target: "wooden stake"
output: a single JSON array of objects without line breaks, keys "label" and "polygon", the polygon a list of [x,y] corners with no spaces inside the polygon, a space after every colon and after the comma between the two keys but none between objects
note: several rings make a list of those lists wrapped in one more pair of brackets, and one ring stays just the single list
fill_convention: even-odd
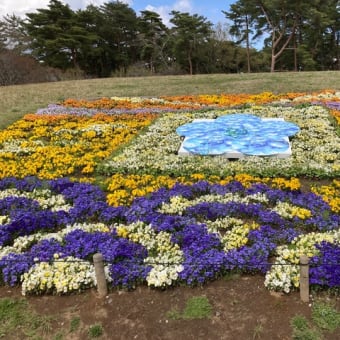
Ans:
[{"label": "wooden stake", "polygon": [[103,258],[102,254],[98,253],[94,254],[93,259],[95,269],[95,273],[97,284],[98,294],[102,297],[107,296],[108,292],[107,284],[105,275]]},{"label": "wooden stake", "polygon": [[308,256],[304,255],[300,256],[300,297],[303,302],[309,302],[309,260]]}]

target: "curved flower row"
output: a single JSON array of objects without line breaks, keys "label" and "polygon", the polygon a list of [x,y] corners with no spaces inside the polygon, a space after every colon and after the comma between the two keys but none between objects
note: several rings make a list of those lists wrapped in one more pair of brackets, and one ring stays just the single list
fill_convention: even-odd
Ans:
[{"label": "curved flower row", "polygon": [[72,112],[78,115],[84,115],[93,114],[99,112],[109,114],[133,113],[150,112],[162,112],[184,110],[196,110],[206,106],[199,102],[189,103],[178,101],[168,100],[164,98],[153,98],[131,97],[114,97],[110,98],[103,98],[91,101],[72,99],[74,98],[67,99],[57,106],[52,105],[45,109],[39,110],[38,113],[42,113],[44,114],[52,112],[64,110]]},{"label": "curved flower row", "polygon": [[297,105],[301,103],[310,103],[318,105],[324,105],[330,108],[332,114],[339,124],[340,114],[340,93],[332,90],[324,90],[324,91],[313,93],[289,93],[276,95],[270,92],[266,92],[254,95],[246,94],[197,95],[193,96],[177,96],[156,98],[130,97],[119,97],[103,98],[96,100],[88,101],[84,100],[68,99],[60,104],[50,104],[48,107],[37,110],[37,114],[44,115],[52,115],[69,114],[79,116],[93,116],[98,114],[117,115],[128,113],[136,114],[141,113],[160,113],[177,111],[182,112],[205,109],[235,107],[247,105],[253,106],[265,104],[284,105]]},{"label": "curved flower row", "polygon": [[152,122],[157,116],[153,114],[145,114],[110,116],[100,114],[90,117],[82,117],[63,114],[59,115],[27,115],[22,119],[0,132],[0,178],[15,176],[20,178],[30,175],[36,175],[42,178],[51,179],[66,176],[85,176],[93,174],[96,166],[100,161],[106,158],[115,150],[132,139],[135,135]]},{"label": "curved flower row", "polygon": [[[288,245],[279,246],[276,251],[277,256],[276,261],[278,265],[273,266],[271,270],[267,272],[265,280],[265,285],[272,289],[279,289],[285,292],[289,292],[292,287],[299,287],[299,283],[300,275],[298,263],[301,255],[306,255],[312,259],[311,263],[312,267],[311,283],[318,284],[321,283],[316,281],[321,279],[313,276],[315,268],[313,265],[318,264],[322,267],[331,267],[333,272],[331,277],[322,277],[324,283],[330,287],[339,286],[340,284],[340,279],[337,273],[339,272],[337,268],[339,258],[332,258],[332,261],[323,257],[321,252],[324,245],[332,245],[337,252],[340,248],[340,230],[334,230],[334,231],[323,233],[317,233],[313,232],[306,235],[300,235],[297,237]],[[322,257],[322,263],[318,262]]]},{"label": "curved flower row", "polygon": [[[145,174],[137,175],[121,174],[117,173],[110,177],[106,182],[107,200],[109,204],[114,206],[125,205],[129,205],[137,197],[147,195],[161,188],[161,187],[172,188],[176,183],[191,184],[195,183],[198,181],[205,180],[211,183],[222,184],[226,184],[234,180],[239,181],[245,186],[247,187],[255,183],[261,183],[270,184],[273,188],[296,190],[300,189],[301,184],[298,178],[290,178],[288,179],[279,177],[275,178],[262,178],[253,176],[246,174],[239,174],[232,176],[223,177],[212,175],[206,175],[202,173],[194,173],[186,177],[183,176],[174,178],[173,176],[165,175],[155,175]],[[331,188],[327,190],[327,186],[325,186],[321,193],[326,192],[330,190],[335,193]],[[333,197],[331,204],[337,198]],[[316,186],[314,190],[319,190]]]},{"label": "curved flower row", "polygon": [[332,90],[325,90],[320,92],[310,93],[296,93],[274,94],[270,92],[265,92],[258,94],[244,94],[194,95],[172,96],[163,96],[159,98],[125,97],[119,97],[103,98],[90,101],[84,100],[68,99],[61,103],[62,106],[69,108],[85,108],[93,110],[113,110],[112,112],[122,112],[114,110],[122,110],[156,109],[160,111],[165,110],[176,110],[197,109],[203,107],[223,107],[238,106],[248,104],[256,105],[270,103],[293,103],[291,104],[310,102],[316,102],[325,103],[331,101],[340,102],[340,92]]},{"label": "curved flower row", "polygon": [[[319,195],[294,190],[274,188],[264,183],[250,183],[249,178],[246,186],[235,180],[222,184],[199,181],[193,184],[175,183],[170,189],[162,188],[146,196],[135,199],[130,206],[113,207],[108,205],[103,191],[94,185],[61,179],[45,182],[33,177],[22,179],[6,178],[0,181],[0,224],[0,266],[2,282],[13,285],[21,282],[24,294],[48,292],[66,293],[80,290],[96,285],[91,260],[94,253],[101,252],[106,262],[107,277],[113,286],[132,288],[143,281],[154,287],[173,285],[180,281],[187,284],[200,284],[218,277],[231,270],[266,273],[267,288],[288,291],[297,286],[298,278],[296,263],[299,254],[305,253],[316,265],[310,282],[327,286],[339,286],[339,276],[334,276],[329,268],[335,263],[339,263],[339,232],[340,218]],[[276,258],[275,263],[283,266],[270,266],[271,258]],[[322,275],[323,265],[328,267],[327,276]]]}]

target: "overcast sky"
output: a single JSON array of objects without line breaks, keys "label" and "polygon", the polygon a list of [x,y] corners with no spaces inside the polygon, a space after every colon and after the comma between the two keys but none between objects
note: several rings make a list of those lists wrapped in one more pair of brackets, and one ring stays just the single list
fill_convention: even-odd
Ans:
[{"label": "overcast sky", "polygon": [[[169,19],[169,14],[173,9],[182,12],[188,12],[192,14],[198,14],[205,17],[214,24],[218,22],[226,23],[225,15],[220,11],[224,10],[228,12],[230,4],[236,2],[236,0],[210,0],[206,1],[200,0],[122,0],[120,1],[126,3],[137,12],[137,16],[141,10],[148,10],[156,12],[162,17],[164,23],[167,24]],[[33,12],[38,8],[45,8],[49,5],[49,0],[0,0],[0,17],[1,17],[7,14],[15,14],[23,17],[25,13]],[[104,3],[111,2],[108,0],[64,0],[63,2],[69,5],[73,10],[84,9],[87,5],[92,4],[99,6]]]}]

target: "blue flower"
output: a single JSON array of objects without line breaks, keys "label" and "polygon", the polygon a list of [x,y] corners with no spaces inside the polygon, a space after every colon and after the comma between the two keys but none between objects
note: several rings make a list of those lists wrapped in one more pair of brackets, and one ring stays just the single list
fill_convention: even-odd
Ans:
[{"label": "blue flower", "polygon": [[312,257],[310,261],[310,283],[312,284],[331,287],[340,287],[340,245],[336,243],[337,244],[333,244],[325,241],[315,246],[319,251],[319,255]]},{"label": "blue flower", "polygon": [[[231,270],[253,273],[257,272],[264,273],[269,270],[271,260],[278,246],[292,242],[298,235],[318,231],[338,230],[340,223],[340,216],[332,211],[330,206],[319,195],[298,190],[286,190],[276,189],[266,184],[256,183],[249,187],[237,181],[232,181],[227,184],[212,184],[203,180],[191,185],[178,183],[169,189],[163,188],[145,196],[136,198],[130,206],[111,207],[107,204],[105,194],[99,187],[92,184],[72,182],[67,179],[59,179],[46,182],[32,177],[22,179],[7,178],[0,180],[0,190],[15,188],[29,192],[37,188],[48,188],[55,194],[60,194],[71,208],[57,211],[46,209],[36,200],[24,197],[10,196],[0,199],[0,215],[10,216],[9,221],[0,227],[0,246],[12,246],[17,236],[57,232],[74,223],[104,223],[109,226],[116,223],[128,224],[139,221],[151,226],[156,235],[162,231],[170,234],[171,240],[182,252],[181,264],[184,268],[178,275],[178,282],[191,285],[200,284],[218,277]],[[20,254],[12,253],[4,255],[0,259],[0,276],[3,284],[15,285],[20,283],[22,274],[26,273],[38,261],[54,261],[54,254],[58,253],[61,261],[64,257],[72,256],[84,260],[91,260],[94,253],[101,252],[109,269],[113,287],[133,288],[138,284],[144,283],[152,267],[145,261],[149,255],[146,247],[119,236],[114,228],[108,232],[89,232],[79,229],[68,232],[62,240],[50,239],[30,242],[22,249]],[[339,269],[340,245],[324,242],[316,246],[319,252],[311,259],[310,280],[311,284],[338,288],[340,279]],[[246,225],[254,221],[258,226],[248,232],[246,243],[239,247],[226,251],[219,235],[229,230],[222,226],[217,233],[210,230],[208,221],[213,221],[227,217],[236,217],[243,220]],[[284,202],[309,210],[311,214],[309,218],[302,220],[298,218],[290,219],[281,215],[272,208],[279,202]],[[206,195],[225,195],[229,193],[234,194],[241,198],[251,195],[264,194],[268,200],[261,202],[231,201],[221,202],[204,199]],[[159,208],[165,203],[169,203],[173,196],[182,196],[193,203],[179,213],[163,213]]]},{"label": "blue flower", "polygon": [[298,126],[292,123],[276,119],[262,119],[256,116],[249,114],[243,114],[231,114],[222,116],[214,120],[198,120],[178,127],[176,131],[180,136],[185,136],[183,144],[184,149],[194,154],[207,155],[221,155],[230,152],[239,152],[246,155],[268,156],[285,152],[290,148],[288,137],[296,134],[300,130]]}]

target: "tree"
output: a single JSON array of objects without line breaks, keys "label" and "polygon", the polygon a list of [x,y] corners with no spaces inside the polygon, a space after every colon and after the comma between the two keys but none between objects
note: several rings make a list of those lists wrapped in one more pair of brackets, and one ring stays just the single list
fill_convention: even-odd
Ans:
[{"label": "tree", "polygon": [[210,22],[204,17],[197,14],[191,15],[188,13],[183,13],[176,11],[171,12],[172,17],[170,21],[174,26],[171,30],[172,33],[174,50],[177,60],[183,67],[188,69],[190,75],[193,75],[193,64],[196,63],[197,69],[207,56],[201,53],[205,45],[206,47],[212,32],[212,23]]},{"label": "tree", "polygon": [[99,9],[99,8],[93,5],[88,5],[85,10],[80,10],[76,13],[78,25],[86,32],[86,39],[82,43],[80,47],[80,52],[78,58],[78,62],[81,69],[85,71],[87,75],[91,76],[102,77],[109,76],[112,70],[110,58],[110,50],[107,46],[104,40],[100,35],[100,29],[104,20],[103,15]]},{"label": "tree", "polygon": [[162,20],[158,14],[154,12],[145,10],[147,11],[141,11],[141,15],[139,18],[139,24],[138,26],[139,30],[140,52],[140,58],[145,61],[152,73],[156,72],[157,68],[161,66],[161,65],[166,66],[168,53],[167,53],[169,42],[169,29],[163,24]]},{"label": "tree", "polygon": [[340,1],[336,0],[318,0],[309,16],[305,18],[303,25],[303,30],[299,33],[300,45],[302,45],[305,51],[309,52],[311,57],[320,70],[329,69],[340,69],[340,62],[339,58],[340,48]]},{"label": "tree", "polygon": [[271,58],[271,72],[275,72],[275,66],[278,59],[288,46],[295,36],[298,27],[301,21],[301,17],[303,13],[307,13],[313,5],[313,0],[307,2],[304,0],[256,0],[256,5],[259,11],[258,24],[258,29],[260,30],[264,29],[270,32]]},{"label": "tree", "polygon": [[86,33],[77,23],[77,18],[75,13],[68,6],[57,0],[51,0],[47,9],[38,9],[36,13],[30,13],[26,14],[28,19],[25,25],[28,33],[31,37],[33,41],[31,45],[33,55],[39,60],[51,66],[65,69],[71,67],[78,67],[78,58],[79,50],[84,40],[86,40]]},{"label": "tree", "polygon": [[222,11],[225,15],[227,19],[232,20],[233,24],[230,29],[231,34],[237,37],[237,44],[245,42],[246,46],[247,56],[247,70],[249,74],[251,72],[250,51],[250,42],[251,38],[250,36],[253,32],[251,28],[255,20],[254,16],[251,15],[252,11],[249,6],[249,2],[238,2],[230,5],[230,12]]},{"label": "tree", "polygon": [[296,59],[297,39],[297,34],[302,31],[303,25],[317,7],[321,0],[311,0],[307,2],[304,0],[238,0],[231,9],[230,15],[237,17],[237,9],[242,9],[241,14],[249,16],[255,30],[255,37],[261,36],[264,33],[268,33],[269,37],[266,41],[267,46],[271,47],[271,72],[275,72],[275,67],[278,60],[288,48],[294,50],[294,59]]},{"label": "tree", "polygon": [[98,28],[98,33],[107,52],[110,59],[110,66],[112,70],[117,70],[122,71],[125,76],[127,68],[130,64],[137,60],[137,36],[138,20],[135,11],[126,4],[122,3],[119,0],[114,2],[104,3],[100,8],[100,13],[101,11],[103,21]]},{"label": "tree", "polygon": [[14,85],[16,84],[35,83],[40,82],[53,81],[58,80],[58,73],[56,70],[44,67],[38,63],[35,59],[27,55],[19,55],[13,50],[6,49],[0,52],[0,86]]},{"label": "tree", "polygon": [[8,49],[20,55],[27,51],[30,40],[29,36],[28,36],[23,24],[25,22],[21,18],[13,14],[12,15],[6,14],[0,22],[0,47]]},{"label": "tree", "polygon": [[233,73],[237,72],[237,66],[235,58],[235,50],[237,47],[235,43],[231,41],[229,31],[229,25],[218,22],[213,28],[212,34],[207,47],[208,54],[209,56],[208,67],[206,71],[208,73]]}]

